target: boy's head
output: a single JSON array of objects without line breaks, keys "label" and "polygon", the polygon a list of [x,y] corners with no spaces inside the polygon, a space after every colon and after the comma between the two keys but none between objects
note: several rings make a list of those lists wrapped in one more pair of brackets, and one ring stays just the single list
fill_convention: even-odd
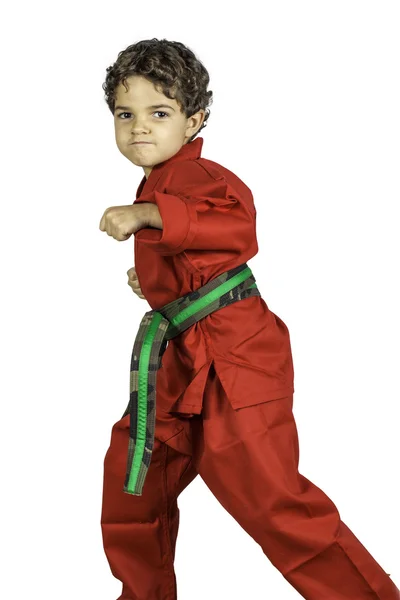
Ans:
[{"label": "boy's head", "polygon": [[[193,52],[181,43],[153,38],[137,42],[118,54],[116,62],[107,69],[107,75],[103,86],[106,101],[114,117],[116,142],[120,152],[134,164],[142,167],[147,179],[153,166],[166,160],[178,152],[181,147],[196,137],[200,130],[204,128],[210,112],[207,107],[212,101],[212,91],[207,91],[210,76],[202,63],[197,59]],[[149,143],[141,144],[133,144],[137,141]],[[158,108],[153,105],[169,105]]]}]

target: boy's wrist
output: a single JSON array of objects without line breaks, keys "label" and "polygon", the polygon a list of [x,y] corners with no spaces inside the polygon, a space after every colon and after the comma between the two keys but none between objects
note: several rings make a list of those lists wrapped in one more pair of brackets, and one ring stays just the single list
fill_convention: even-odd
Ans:
[{"label": "boy's wrist", "polygon": [[142,203],[144,210],[144,220],[146,224],[145,226],[149,226],[161,229],[163,228],[163,225],[160,213],[157,205],[153,203],[147,203]]}]

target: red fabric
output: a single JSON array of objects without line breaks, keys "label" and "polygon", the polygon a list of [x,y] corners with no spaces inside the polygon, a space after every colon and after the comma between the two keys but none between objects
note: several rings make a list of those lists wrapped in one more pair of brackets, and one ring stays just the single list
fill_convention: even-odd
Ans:
[{"label": "red fabric", "polygon": [[[298,471],[299,457],[299,440],[293,413],[293,395],[234,411],[212,367],[204,389],[203,415],[190,418],[174,416],[157,406],[154,449],[142,496],[129,496],[122,491],[125,473],[129,431],[129,414],[113,426],[110,446],[105,457],[101,523],[104,549],[112,572],[123,584],[123,591],[118,600],[177,600],[177,590],[174,566],[175,551],[179,525],[178,495],[199,475],[223,507],[260,546],[265,555],[291,585],[307,600],[399,600],[400,594],[393,581],[341,519],[336,505],[321,489]],[[260,591],[260,597],[268,598],[268,590]]]},{"label": "red fabric", "polygon": [[[112,572],[124,585],[119,600],[177,600],[174,560],[179,523],[178,496],[199,474],[219,502],[260,546],[267,557],[293,587],[307,600],[399,600],[400,593],[393,582],[341,519],[335,504],[320,488],[298,472],[299,444],[293,412],[293,367],[288,329],[281,319],[272,313],[261,297],[251,297],[225,307],[206,317],[169,342],[157,374],[156,422],[154,446],[142,496],[132,496],[123,492],[130,421],[129,414],[113,425],[110,444],[105,457],[101,523],[104,549]],[[254,206],[251,192],[234,174],[215,163],[200,157],[202,138],[197,138],[170,159],[154,167],[148,179],[144,178],[138,188],[136,202],[153,202],[158,205],[165,229],[145,228],[135,234],[135,263],[141,287],[151,307],[155,309],[201,286],[221,272],[247,261],[257,253]]]},{"label": "red fabric", "polygon": [[[199,137],[182,147],[173,157],[153,167],[147,180],[144,176],[137,190],[135,203],[148,202],[157,204],[163,223],[163,229],[148,227],[135,232],[135,265],[141,289],[153,310],[202,286],[222,272],[249,261],[258,251],[256,232],[256,211],[250,189],[232,172],[215,162],[201,157],[203,138]],[[250,297],[228,306],[206,317],[169,342],[157,375],[157,403],[166,410],[194,414],[201,413],[203,391],[210,365],[213,364],[233,407],[238,408],[260,403],[288,395],[294,392],[294,374],[289,332],[284,322],[270,310],[262,297]]]}]

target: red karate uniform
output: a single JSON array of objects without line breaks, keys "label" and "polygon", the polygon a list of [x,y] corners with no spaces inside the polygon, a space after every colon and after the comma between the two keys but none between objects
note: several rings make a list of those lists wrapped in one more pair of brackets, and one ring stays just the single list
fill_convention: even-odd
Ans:
[{"label": "red karate uniform", "polygon": [[[341,519],[335,504],[323,491],[298,472],[299,446],[293,411],[294,375],[289,332],[284,322],[270,310],[262,297],[253,296],[224,307],[207,316],[168,342],[157,377],[155,444],[142,496],[133,496],[123,493],[129,432],[129,414],[114,424],[104,463],[104,483],[101,522],[104,549],[113,574],[124,584],[119,600],[177,600],[177,588],[173,563],[179,523],[178,495],[199,474],[223,506],[259,544],[270,561],[299,593],[309,600],[361,600],[366,599],[399,600],[400,593],[386,572],[382,569]],[[142,177],[134,203],[149,202],[158,205],[164,229],[146,227],[135,233],[135,266],[141,289],[151,308],[156,310],[169,302],[199,288],[221,273],[247,262],[257,253],[256,212],[251,191],[234,173],[213,161],[201,157],[203,138],[199,137],[184,146],[171,158],[154,166],[148,178]],[[121,412],[127,403],[121,398]]]}]

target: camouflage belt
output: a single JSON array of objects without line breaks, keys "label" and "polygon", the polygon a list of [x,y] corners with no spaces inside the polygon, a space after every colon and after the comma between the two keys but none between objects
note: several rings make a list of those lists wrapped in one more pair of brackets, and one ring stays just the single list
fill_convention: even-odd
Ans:
[{"label": "camouflage belt", "polygon": [[260,295],[250,268],[245,263],[219,275],[200,288],[177,299],[159,309],[146,312],[142,320],[133,346],[130,377],[130,400],[122,418],[130,412],[130,427],[127,468],[123,491],[129,494],[141,496],[153,450],[156,414],[156,382],[157,372],[161,365],[161,359],[169,340],[173,338],[207,315],[228,305],[251,296]]}]

